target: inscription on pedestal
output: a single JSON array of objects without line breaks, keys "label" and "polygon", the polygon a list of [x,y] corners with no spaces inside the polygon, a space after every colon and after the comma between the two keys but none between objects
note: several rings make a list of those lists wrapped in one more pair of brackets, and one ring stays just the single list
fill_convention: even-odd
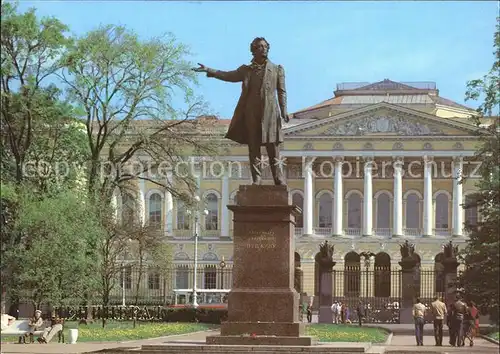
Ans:
[{"label": "inscription on pedestal", "polygon": [[248,242],[243,245],[244,248],[251,249],[273,249],[277,247],[277,242],[276,237],[273,231],[265,231],[261,232],[249,231],[251,236],[248,240]]}]

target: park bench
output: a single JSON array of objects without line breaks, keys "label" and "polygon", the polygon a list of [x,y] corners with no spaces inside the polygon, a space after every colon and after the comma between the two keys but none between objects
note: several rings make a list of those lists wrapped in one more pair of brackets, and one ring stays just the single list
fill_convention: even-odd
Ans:
[{"label": "park bench", "polygon": [[[30,329],[28,325],[29,321],[28,318],[24,320],[16,320],[8,327],[0,332],[1,336],[14,336],[23,337],[24,335],[29,333]],[[47,322],[44,322],[43,328],[34,332],[34,336],[40,336],[43,334],[44,330],[47,326]],[[64,323],[63,326],[63,331],[58,332],[58,343],[64,343]]]}]

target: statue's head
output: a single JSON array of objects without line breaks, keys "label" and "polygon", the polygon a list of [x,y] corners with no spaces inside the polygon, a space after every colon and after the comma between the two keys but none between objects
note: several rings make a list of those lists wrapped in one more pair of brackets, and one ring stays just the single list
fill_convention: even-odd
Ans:
[{"label": "statue's head", "polygon": [[253,56],[256,57],[262,57],[267,58],[270,47],[270,45],[264,37],[257,37],[251,42],[250,46],[250,50]]}]

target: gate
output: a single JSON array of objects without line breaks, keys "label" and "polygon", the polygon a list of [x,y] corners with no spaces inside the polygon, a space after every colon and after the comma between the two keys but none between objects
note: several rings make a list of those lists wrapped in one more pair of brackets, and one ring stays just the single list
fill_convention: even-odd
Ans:
[{"label": "gate", "polygon": [[399,319],[401,299],[401,271],[384,268],[373,270],[363,270],[359,269],[339,270],[333,270],[333,301],[339,301],[346,305],[348,309],[348,319],[352,322],[358,322],[357,307],[361,306],[362,311],[364,311],[364,322],[369,323],[399,323]]}]

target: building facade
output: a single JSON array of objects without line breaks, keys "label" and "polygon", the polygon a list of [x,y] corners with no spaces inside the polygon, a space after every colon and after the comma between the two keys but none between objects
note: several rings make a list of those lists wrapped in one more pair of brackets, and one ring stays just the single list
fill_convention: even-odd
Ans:
[{"label": "building facade", "polygon": [[[284,169],[291,201],[302,209],[302,213],[296,220],[295,234],[296,262],[302,273],[300,290],[310,296],[318,292],[314,259],[321,242],[327,240],[335,245],[335,267],[334,296],[398,297],[398,272],[400,256],[400,244],[407,240],[415,244],[422,272],[433,270],[432,277],[438,277],[441,271],[439,262],[444,244],[451,240],[462,249],[468,237],[463,225],[476,223],[479,216],[475,208],[464,209],[464,205],[476,188],[478,163],[473,160],[479,142],[478,129],[469,119],[476,111],[440,96],[435,83],[401,83],[384,80],[376,83],[346,83],[337,85],[334,97],[295,113],[289,123],[284,125],[285,140],[282,146],[280,163]],[[199,185],[199,195],[208,213],[200,218],[197,260],[197,287],[201,289],[229,289],[231,285],[232,245],[233,229],[232,214],[225,206],[234,202],[239,185],[250,183],[247,147],[227,142],[219,157],[193,157]],[[175,269],[167,283],[168,291],[193,288],[194,244],[193,220],[183,204],[151,183],[139,180],[137,188],[141,217],[146,222],[157,223],[172,245]],[[423,276],[418,278],[429,295],[445,291],[437,280],[425,280]],[[151,275],[143,280],[150,289],[160,288],[160,275]],[[222,132],[226,131],[229,120],[221,119],[216,121]],[[264,168],[264,184],[272,184],[269,168]],[[117,201],[123,212],[128,197],[119,195]],[[221,273],[220,265],[223,259],[225,267]],[[359,276],[361,269],[369,277]],[[263,158],[263,168],[270,163]]]}]

